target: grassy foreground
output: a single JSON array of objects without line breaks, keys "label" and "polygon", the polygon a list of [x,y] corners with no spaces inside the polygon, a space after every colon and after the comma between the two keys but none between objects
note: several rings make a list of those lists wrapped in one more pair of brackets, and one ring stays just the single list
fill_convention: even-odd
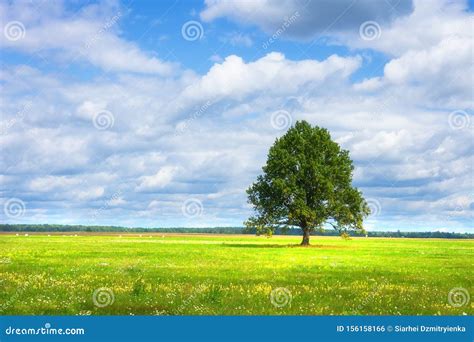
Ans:
[{"label": "grassy foreground", "polygon": [[214,236],[167,235],[153,234],[112,236],[98,235],[13,235],[0,235],[0,314],[123,315],[330,315],[368,314],[381,315],[457,315],[474,313],[473,301],[455,308],[448,301],[448,294],[452,288],[464,287],[474,298],[474,240],[462,240],[357,238],[347,241],[333,237],[312,237],[313,246],[308,248],[293,247],[301,240],[297,237]]}]

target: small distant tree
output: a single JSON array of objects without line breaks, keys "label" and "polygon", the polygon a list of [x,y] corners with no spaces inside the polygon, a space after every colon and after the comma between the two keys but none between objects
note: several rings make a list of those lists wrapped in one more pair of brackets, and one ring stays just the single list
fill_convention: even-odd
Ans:
[{"label": "small distant tree", "polygon": [[351,240],[351,237],[349,233],[345,231],[340,234],[340,235],[342,239],[347,240]]},{"label": "small distant tree", "polygon": [[272,232],[279,228],[284,230],[293,227],[301,227],[303,237],[301,245],[305,246],[309,244],[311,232],[322,228],[327,223],[342,233],[350,229],[363,231],[363,219],[371,212],[360,191],[352,186],[352,180],[353,166],[347,150],[341,149],[339,145],[332,140],[328,130],[317,126],[313,127],[306,121],[298,121],[286,134],[277,139],[269,151],[266,164],[263,168],[263,172],[247,191],[249,203],[254,207],[255,215],[249,218],[245,223],[248,228],[255,228],[259,234]]}]

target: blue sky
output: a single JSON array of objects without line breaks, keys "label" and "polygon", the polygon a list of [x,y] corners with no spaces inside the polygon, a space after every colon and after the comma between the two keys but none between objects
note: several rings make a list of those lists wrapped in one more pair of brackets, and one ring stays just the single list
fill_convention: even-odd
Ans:
[{"label": "blue sky", "polygon": [[461,1],[310,1],[306,0],[212,1],[92,1],[48,2],[17,1],[0,3],[1,37],[1,183],[2,223],[34,223],[95,224],[130,226],[240,226],[251,213],[244,191],[261,171],[269,147],[294,121],[303,119],[329,129],[334,139],[350,152],[355,164],[354,182],[363,192],[373,211],[365,225],[369,229],[472,231],[474,218],[474,161],[473,74],[472,3]]}]

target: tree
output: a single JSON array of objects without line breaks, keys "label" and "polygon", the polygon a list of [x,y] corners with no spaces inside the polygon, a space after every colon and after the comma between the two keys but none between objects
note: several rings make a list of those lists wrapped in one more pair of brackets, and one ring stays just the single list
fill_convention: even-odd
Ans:
[{"label": "tree", "polygon": [[291,227],[301,227],[303,235],[301,245],[308,246],[311,232],[317,229],[323,229],[324,225],[330,225],[335,229],[342,232],[352,229],[364,232],[363,219],[371,212],[360,191],[352,185],[352,173],[354,168],[348,151],[341,148],[336,142],[332,141],[328,130],[317,126],[313,127],[306,121],[298,121],[286,134],[277,139],[269,151],[266,165],[262,168],[263,172],[247,191],[249,203],[254,207],[255,215],[249,218],[245,223],[248,228],[255,227],[258,233],[272,233],[276,228],[287,229]]}]

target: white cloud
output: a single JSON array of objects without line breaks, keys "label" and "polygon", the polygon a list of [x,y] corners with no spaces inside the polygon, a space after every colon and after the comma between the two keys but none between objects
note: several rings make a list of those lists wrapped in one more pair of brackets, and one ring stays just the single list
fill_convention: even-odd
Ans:
[{"label": "white cloud", "polygon": [[174,68],[173,64],[165,62],[140,50],[136,44],[120,37],[118,28],[119,22],[127,13],[127,9],[121,7],[113,1],[85,6],[75,13],[65,9],[60,2],[51,3],[44,1],[34,6],[26,2],[0,3],[0,22],[7,23],[14,21],[20,21],[25,28],[25,34],[23,39],[11,40],[4,34],[0,36],[0,43],[3,48],[26,52],[47,60],[52,63],[58,60],[67,66],[78,61],[86,61],[106,71],[117,71],[162,74],[170,74]]},{"label": "white cloud", "polygon": [[344,79],[356,70],[360,65],[361,59],[357,57],[342,58],[336,55],[332,55],[323,61],[309,60],[293,61],[286,59],[284,54],[273,52],[253,62],[245,63],[243,59],[234,55],[228,56],[221,64],[216,64],[197,82],[188,87],[183,93],[183,97],[197,100],[217,98],[224,96],[238,99],[251,94],[263,91],[275,94],[282,94],[293,93],[304,86],[313,86],[321,84],[331,78]]},{"label": "white cloud", "polygon": [[81,190],[77,190],[73,192],[73,197],[78,197],[76,198],[80,201],[90,200],[100,198],[103,196],[105,191],[103,187],[97,186],[98,187],[93,187]]},{"label": "white cloud", "polygon": [[177,167],[165,166],[159,170],[156,174],[149,176],[144,176],[140,178],[140,183],[137,188],[137,191],[144,191],[155,190],[163,188],[169,184],[173,179],[178,169]]},{"label": "white cloud", "polygon": [[[472,76],[474,69],[472,62],[472,53],[474,46],[472,37],[452,37],[441,41],[438,45],[429,48],[429,49],[416,51],[412,50],[386,64],[384,71],[385,81],[396,86],[407,86],[414,88],[421,89],[425,96],[431,98],[433,102],[438,101],[444,101],[444,105],[457,105],[463,108],[471,106],[473,104],[469,89],[472,84]],[[443,83],[443,87],[438,86]]]},{"label": "white cloud", "polygon": [[[410,0],[392,1],[373,1],[367,0],[353,1],[349,0],[335,1],[307,1],[291,0],[287,1],[269,0],[243,1],[205,0],[206,8],[199,14],[204,21],[211,21],[222,17],[226,17],[243,24],[252,25],[257,25],[270,35],[280,29],[285,22],[289,23],[285,30],[285,36],[300,39],[310,39],[317,35],[358,29],[360,24],[365,21],[377,19],[382,22],[387,22],[397,15],[404,15],[410,12],[412,6]],[[298,19],[294,21],[288,21],[296,12]]]},{"label": "white cloud", "polygon": [[383,83],[380,77],[373,77],[375,78],[366,79],[361,82],[354,84],[354,88],[355,90],[364,91],[374,91],[380,89],[383,85]]},{"label": "white cloud", "polygon": [[42,177],[33,179],[30,184],[30,190],[38,192],[44,192],[54,190],[65,187],[80,183],[77,179],[74,179],[63,177],[45,176],[47,177]]},{"label": "white cloud", "polygon": [[103,110],[107,107],[107,103],[104,102],[100,103],[95,103],[91,101],[86,100],[77,108],[76,112],[77,116],[86,120],[92,120],[96,114]]},{"label": "white cloud", "polygon": [[410,51],[426,50],[431,47],[439,45],[442,41],[448,38],[458,38],[462,37],[469,38],[472,34],[470,14],[466,11],[467,5],[467,1],[460,1],[438,0],[428,2],[421,0],[414,1],[414,11],[409,15],[397,18],[391,22],[385,23],[380,23],[381,29],[380,38],[368,41],[360,38],[358,31],[354,31],[345,35],[336,35],[341,42],[350,46],[358,48],[369,48],[384,52],[392,56],[400,56]]}]

